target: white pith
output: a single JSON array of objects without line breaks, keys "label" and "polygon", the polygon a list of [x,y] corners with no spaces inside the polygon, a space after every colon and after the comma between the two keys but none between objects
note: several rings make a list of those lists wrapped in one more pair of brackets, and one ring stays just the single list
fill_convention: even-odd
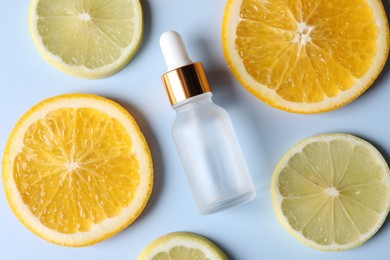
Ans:
[{"label": "white pith", "polygon": [[88,12],[82,12],[84,13],[80,13],[79,18],[84,21],[91,21],[91,17]]},{"label": "white pith", "polygon": [[332,187],[328,188],[327,187],[326,191],[328,194],[330,196],[334,198],[337,198],[340,194],[340,192],[336,189],[338,188]]},{"label": "white pith", "polygon": [[298,43],[300,47],[306,46],[305,45],[309,42],[311,42],[310,32],[312,31],[314,27],[312,27],[308,26],[305,22],[297,22],[297,28],[296,35],[293,41],[294,42]]}]

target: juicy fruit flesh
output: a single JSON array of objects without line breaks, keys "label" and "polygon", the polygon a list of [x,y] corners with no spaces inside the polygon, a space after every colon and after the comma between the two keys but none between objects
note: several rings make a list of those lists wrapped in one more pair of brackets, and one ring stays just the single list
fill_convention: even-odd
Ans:
[{"label": "juicy fruit flesh", "polygon": [[86,1],[73,0],[61,1],[39,0],[37,10],[38,21],[37,26],[39,34],[42,38],[43,45],[53,54],[67,64],[75,66],[83,66],[90,69],[96,69],[112,63],[120,57],[123,51],[132,41],[134,29],[134,8],[131,1],[120,1],[104,0]]},{"label": "juicy fruit flesh", "polygon": [[23,201],[43,225],[63,233],[71,234],[90,230],[93,225],[101,222],[107,218],[118,216],[124,208],[133,202],[140,178],[138,160],[132,152],[132,142],[123,125],[117,120],[100,111],[90,108],[65,108],[53,111],[30,126],[24,136],[23,147],[16,157],[14,163],[14,179]]},{"label": "juicy fruit flesh", "polygon": [[221,259],[227,259],[226,255],[211,241],[206,238],[194,233],[186,232],[173,232],[175,233],[170,233],[156,239],[144,249],[138,257],[139,260],[151,260],[149,259],[158,260],[176,260],[186,259],[190,260],[201,259]]},{"label": "juicy fruit flesh", "polygon": [[152,260],[179,260],[183,259],[190,260],[200,260],[204,259],[204,260],[208,259],[205,253],[198,249],[194,248],[190,248],[183,246],[177,246],[167,251],[169,252],[160,252],[154,256],[153,256]]},{"label": "juicy fruit flesh", "polygon": [[365,75],[372,65],[378,48],[377,43],[378,31],[372,11],[365,0],[318,1],[306,0],[291,0],[287,1],[277,0],[243,0],[240,11],[240,21],[237,27],[235,45],[246,70],[256,81],[274,91],[285,100],[296,102],[315,103],[338,95],[342,92],[353,87],[357,80]]},{"label": "juicy fruit flesh", "polygon": [[289,159],[288,164],[279,175],[278,189],[282,197],[281,206],[283,214],[287,219],[290,226],[295,230],[301,233],[304,237],[317,243],[326,246],[334,244],[345,245],[358,240],[377,226],[386,209],[389,193],[386,178],[388,178],[387,174],[368,148],[360,144],[355,145],[343,140],[334,140],[330,142],[315,142],[308,145],[300,152],[295,154]]}]

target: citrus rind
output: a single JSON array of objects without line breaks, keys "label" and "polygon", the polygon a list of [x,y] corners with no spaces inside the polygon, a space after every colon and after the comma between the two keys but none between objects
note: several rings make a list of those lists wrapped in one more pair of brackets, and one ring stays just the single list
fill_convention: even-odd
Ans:
[{"label": "citrus rind", "polygon": [[169,250],[177,246],[182,246],[188,248],[192,248],[201,250],[205,255],[207,259],[220,260],[226,260],[228,259],[224,252],[212,242],[206,238],[197,234],[188,232],[173,232],[160,237],[155,240],[144,249],[139,256],[137,260],[147,260],[154,259],[153,257],[160,252],[169,252]]}]

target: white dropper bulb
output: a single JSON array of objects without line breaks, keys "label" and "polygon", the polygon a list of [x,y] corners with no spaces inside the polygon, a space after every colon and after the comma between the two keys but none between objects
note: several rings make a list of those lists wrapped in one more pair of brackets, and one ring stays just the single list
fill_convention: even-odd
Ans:
[{"label": "white dropper bulb", "polygon": [[181,35],[177,32],[173,31],[166,31],[161,35],[160,40],[160,46],[162,50],[168,70],[169,71],[188,65],[193,63],[189,57]]}]

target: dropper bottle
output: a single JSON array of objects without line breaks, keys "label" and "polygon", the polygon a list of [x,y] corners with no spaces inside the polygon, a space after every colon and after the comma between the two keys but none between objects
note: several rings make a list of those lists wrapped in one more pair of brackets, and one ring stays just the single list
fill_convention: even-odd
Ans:
[{"label": "dropper bottle", "polygon": [[238,142],[228,113],[222,108],[213,103],[211,89],[201,62],[194,63],[190,60],[180,34],[173,31],[167,31],[160,37],[160,44],[169,71],[162,76],[172,107],[176,112],[176,118],[173,124],[172,132],[174,141],[185,172],[199,211],[203,214],[210,214],[252,200],[256,195],[254,187]]}]

